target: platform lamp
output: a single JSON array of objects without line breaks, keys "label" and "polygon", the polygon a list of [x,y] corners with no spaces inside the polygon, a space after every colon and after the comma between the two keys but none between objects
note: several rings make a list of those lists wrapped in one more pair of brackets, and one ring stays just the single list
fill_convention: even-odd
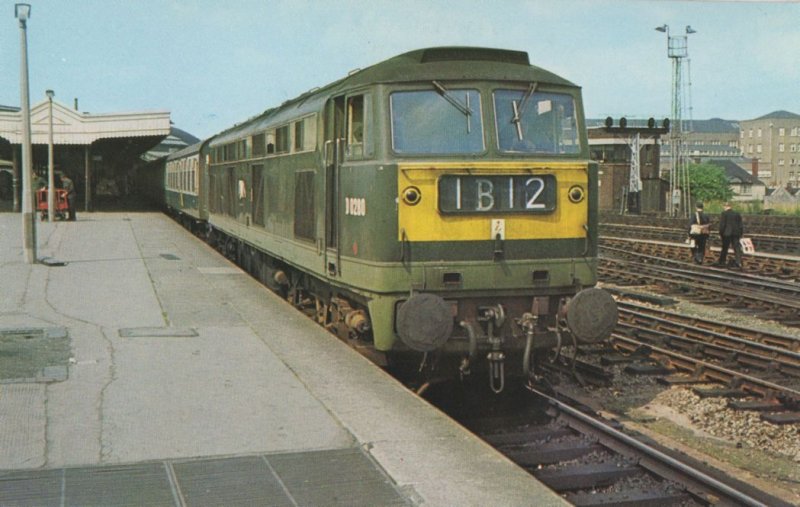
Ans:
[{"label": "platform lamp", "polygon": [[21,49],[20,80],[22,131],[22,177],[23,181],[22,204],[22,212],[23,246],[26,262],[31,265],[37,262],[36,245],[37,247],[35,215],[33,211],[32,158],[31,133],[27,54],[27,38],[26,27],[31,11],[31,4],[17,3],[15,7],[15,16],[19,21]]},{"label": "platform lamp", "polygon": [[49,101],[49,125],[48,148],[48,188],[47,192],[48,220],[50,223],[54,222],[55,208],[55,194],[54,173],[53,130],[53,103],[54,91],[49,89],[45,91]]}]

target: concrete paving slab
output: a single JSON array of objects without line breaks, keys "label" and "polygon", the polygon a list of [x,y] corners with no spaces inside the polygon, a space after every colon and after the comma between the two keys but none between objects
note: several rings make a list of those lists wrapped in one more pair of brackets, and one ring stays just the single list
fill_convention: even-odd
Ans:
[{"label": "concrete paving slab", "polygon": [[36,468],[45,465],[46,424],[45,405],[45,384],[0,384],[0,459],[0,469]]},{"label": "concrete paving slab", "polygon": [[291,371],[271,354],[248,328],[200,328],[195,338],[112,338],[116,378],[104,389],[103,412],[104,463],[150,460],[157,456],[186,457],[246,453],[254,450],[277,451],[305,448],[333,448],[353,446],[352,436],[341,428],[319,402],[310,396]]}]

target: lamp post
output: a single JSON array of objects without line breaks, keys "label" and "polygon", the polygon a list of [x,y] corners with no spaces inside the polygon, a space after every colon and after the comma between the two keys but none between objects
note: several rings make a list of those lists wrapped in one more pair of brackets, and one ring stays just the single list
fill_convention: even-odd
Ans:
[{"label": "lamp post", "polygon": [[20,78],[22,126],[22,178],[23,182],[22,203],[22,211],[23,247],[26,261],[29,265],[37,262],[36,248],[36,217],[33,211],[32,158],[30,110],[28,76],[27,43],[26,23],[30,16],[31,8],[30,4],[19,3],[15,5],[15,17],[19,20],[21,51]]},{"label": "lamp post", "polygon": [[46,90],[46,94],[49,100],[49,126],[48,149],[48,188],[47,192],[48,218],[48,222],[54,222],[55,208],[55,187],[54,182],[53,129],[53,104],[54,90]]},{"label": "lamp post", "polygon": [[670,119],[671,123],[669,138],[670,142],[670,195],[673,203],[670,212],[671,217],[680,214],[687,217],[690,207],[690,189],[688,173],[688,164],[683,129],[683,109],[682,100],[684,91],[682,75],[682,60],[688,57],[688,35],[697,32],[690,26],[686,26],[684,35],[670,35],[669,26],[665,24],[654,29],[667,34],[668,50],[668,56],[672,61],[672,94]]}]

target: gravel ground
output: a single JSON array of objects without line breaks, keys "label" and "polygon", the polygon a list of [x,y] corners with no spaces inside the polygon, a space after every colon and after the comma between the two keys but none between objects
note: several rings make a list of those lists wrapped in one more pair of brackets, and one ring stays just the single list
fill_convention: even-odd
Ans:
[{"label": "gravel ground", "polygon": [[[777,425],[760,420],[759,412],[731,410],[727,406],[728,400],[724,398],[702,398],[691,392],[694,385],[669,387],[658,383],[654,377],[629,375],[622,372],[623,366],[614,366],[615,380],[611,386],[581,388],[582,393],[609,412],[618,414],[665,436],[667,440],[678,441],[708,456],[713,457],[766,481],[768,486],[759,486],[766,490],[774,486],[776,491],[789,492],[792,503],[800,503],[800,424]],[[678,305],[666,308],[675,312],[783,334],[800,338],[800,329],[786,327],[774,322],[763,321],[746,314],[678,300]],[[644,289],[628,287],[624,290],[646,293]]]},{"label": "gravel ground", "polygon": [[657,395],[651,402],[651,406],[658,405],[671,408],[688,419],[692,428],[701,432],[733,443],[738,447],[747,447],[775,455],[783,455],[800,464],[800,424],[787,424],[777,425],[761,420],[758,412],[731,409],[727,407],[728,400],[721,398],[701,398],[688,389],[681,387],[674,387]]}]

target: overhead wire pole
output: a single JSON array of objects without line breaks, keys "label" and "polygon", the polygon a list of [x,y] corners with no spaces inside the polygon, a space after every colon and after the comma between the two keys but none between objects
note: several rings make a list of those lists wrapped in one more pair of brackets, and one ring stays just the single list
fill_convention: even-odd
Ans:
[{"label": "overhead wire pole", "polygon": [[685,35],[673,36],[669,34],[669,26],[665,25],[656,28],[656,30],[667,34],[668,48],[668,56],[672,61],[672,76],[671,127],[669,136],[670,144],[670,195],[674,199],[677,193],[679,196],[677,209],[673,204],[669,215],[688,217],[690,206],[690,190],[688,170],[688,147],[685,142],[684,134],[683,105],[684,88],[683,81],[683,59],[688,58],[688,34],[697,32],[687,25]]},{"label": "overhead wire pole", "polygon": [[[691,78],[691,58],[688,57],[688,46],[687,49],[687,56],[686,60],[687,66],[687,84],[683,89],[685,94],[683,103],[688,105],[687,109],[688,113],[688,128],[686,132],[690,133],[694,131],[693,126],[693,110],[691,92],[692,79]],[[686,165],[686,198],[685,203],[686,217],[693,207],[690,201],[692,193],[689,175],[689,148],[688,143],[684,143],[684,153],[683,158]],[[690,26],[686,26],[687,34],[696,32]]]}]

